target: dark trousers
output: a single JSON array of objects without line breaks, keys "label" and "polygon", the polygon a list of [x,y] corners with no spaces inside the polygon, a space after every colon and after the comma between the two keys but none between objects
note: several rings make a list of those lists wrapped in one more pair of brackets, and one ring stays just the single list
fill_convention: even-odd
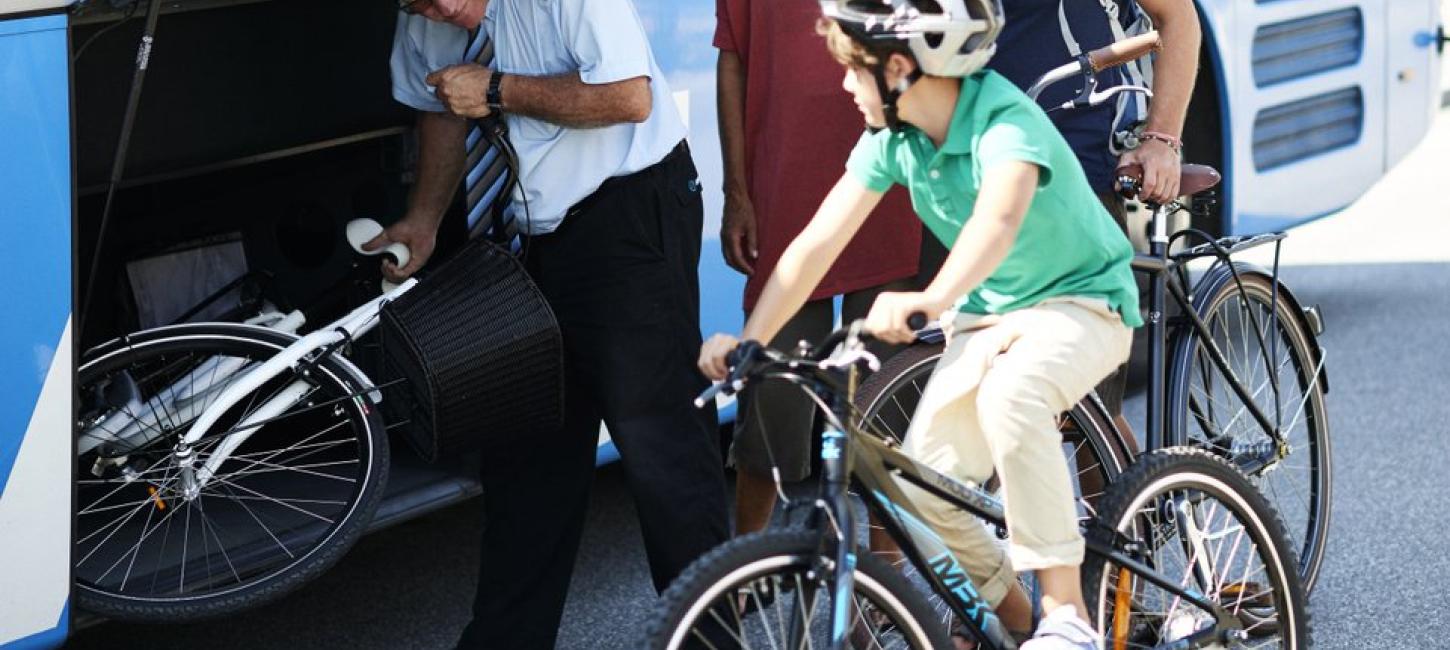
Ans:
[{"label": "dark trousers", "polygon": [[486,457],[482,472],[486,518],[475,616],[464,633],[459,647],[521,650],[553,648],[585,520],[601,419],[620,451],[625,476],[637,507],[654,587],[661,592],[695,558],[728,539],[726,492],[715,408],[695,409],[691,400],[709,384],[694,366],[700,347],[698,269],[703,211],[695,168],[683,143],[658,164],[630,176],[614,178],[570,211],[556,232],[526,239],[526,266],[555,312],[565,343],[566,421],[562,429],[521,441],[512,452]]}]

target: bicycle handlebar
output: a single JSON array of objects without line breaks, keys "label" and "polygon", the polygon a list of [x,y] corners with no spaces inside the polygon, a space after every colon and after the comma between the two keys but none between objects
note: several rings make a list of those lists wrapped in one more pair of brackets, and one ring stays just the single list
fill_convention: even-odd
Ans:
[{"label": "bicycle handlebar", "polygon": [[[861,320],[835,330],[829,334],[818,344],[799,357],[794,357],[769,348],[754,340],[746,340],[739,343],[736,348],[727,354],[726,361],[730,371],[724,380],[707,388],[693,402],[698,409],[721,393],[728,395],[738,392],[755,372],[761,360],[772,364],[791,364],[798,362],[818,363],[825,360],[835,348],[854,334],[861,338],[869,338],[870,334],[860,328]],[[914,312],[908,317],[907,326],[919,333],[928,326],[928,318],[923,312]]]},{"label": "bicycle handlebar", "polygon": [[1162,43],[1159,32],[1155,30],[1137,36],[1113,43],[1088,53],[1087,58],[1094,72],[1099,72],[1105,69],[1133,61],[1161,49]]}]

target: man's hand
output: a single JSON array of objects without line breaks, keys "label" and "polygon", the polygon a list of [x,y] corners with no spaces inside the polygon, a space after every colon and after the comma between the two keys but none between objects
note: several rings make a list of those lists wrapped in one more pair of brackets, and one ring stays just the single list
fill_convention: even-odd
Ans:
[{"label": "man's hand", "polygon": [[752,202],[747,195],[727,192],[720,234],[723,255],[728,265],[747,276],[753,275],[755,262],[758,258],[757,233],[757,224]]},{"label": "man's hand", "polygon": [[727,355],[738,347],[739,341],[736,337],[725,334],[716,334],[703,343],[698,361],[698,366],[702,373],[712,381],[721,381],[728,375],[729,369],[726,359]]},{"label": "man's hand", "polygon": [[363,250],[372,251],[394,242],[406,245],[412,257],[408,264],[400,269],[391,259],[385,259],[382,264],[383,275],[389,280],[396,283],[403,281],[415,273],[428,261],[435,249],[437,224],[425,219],[410,216],[388,228],[381,234],[363,245]]},{"label": "man's hand", "polygon": [[924,292],[885,292],[878,295],[866,319],[865,327],[875,338],[881,341],[894,344],[909,344],[915,340],[915,331],[908,326],[907,322],[911,315],[917,313],[925,314],[928,319],[935,318],[948,308],[949,304]]},{"label": "man's hand", "polygon": [[1142,165],[1144,173],[1140,199],[1160,204],[1166,204],[1176,199],[1180,190],[1181,163],[1177,152],[1167,144],[1158,140],[1143,140],[1138,148],[1124,153],[1120,159],[1119,166],[1134,163]]},{"label": "man's hand", "polygon": [[487,90],[493,74],[492,70],[477,64],[462,64],[444,68],[427,75],[426,84],[435,87],[435,94],[451,113],[464,117],[478,119],[490,115],[491,111],[487,104]]}]

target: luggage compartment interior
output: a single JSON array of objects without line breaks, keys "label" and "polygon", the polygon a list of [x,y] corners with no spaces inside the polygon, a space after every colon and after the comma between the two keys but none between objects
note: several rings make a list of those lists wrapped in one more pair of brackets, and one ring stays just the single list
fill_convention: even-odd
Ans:
[{"label": "luggage compartment interior", "polygon": [[[237,320],[247,297],[264,297],[284,310],[303,309],[311,328],[322,325],[378,292],[378,259],[357,257],[345,243],[343,228],[350,219],[368,217],[389,225],[403,214],[415,154],[411,136],[414,113],[391,99],[388,63],[397,11],[391,3],[336,0],[185,0],[166,2],[158,24],[123,175],[101,236],[103,213],[148,4],[99,0],[74,9],[71,34],[75,157],[77,318],[81,321],[79,351],[132,331],[178,322],[209,294],[222,297],[189,320]],[[470,462],[428,467],[395,435],[389,495],[376,516],[379,527],[478,493]],[[440,258],[462,238],[461,214],[455,205],[440,236]],[[378,382],[381,356],[359,340],[353,359]],[[94,264],[96,280],[89,295],[85,287]]]}]

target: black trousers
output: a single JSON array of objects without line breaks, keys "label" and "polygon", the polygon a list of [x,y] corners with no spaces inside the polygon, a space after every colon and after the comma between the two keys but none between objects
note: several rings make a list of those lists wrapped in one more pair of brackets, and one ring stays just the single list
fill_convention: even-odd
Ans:
[{"label": "black trousers", "polygon": [[624,472],[638,511],[653,582],[660,592],[695,558],[728,539],[726,490],[714,407],[696,410],[691,400],[709,384],[694,366],[700,346],[698,274],[703,211],[696,171],[683,142],[668,157],[644,171],[611,180],[569,212],[556,232],[526,239],[526,267],[555,311],[565,343],[566,421],[563,428],[520,442],[512,452],[485,457],[482,472],[486,521],[474,617],[461,638],[460,648],[546,649],[554,646],[587,510],[600,422],[604,421],[621,455]]}]

